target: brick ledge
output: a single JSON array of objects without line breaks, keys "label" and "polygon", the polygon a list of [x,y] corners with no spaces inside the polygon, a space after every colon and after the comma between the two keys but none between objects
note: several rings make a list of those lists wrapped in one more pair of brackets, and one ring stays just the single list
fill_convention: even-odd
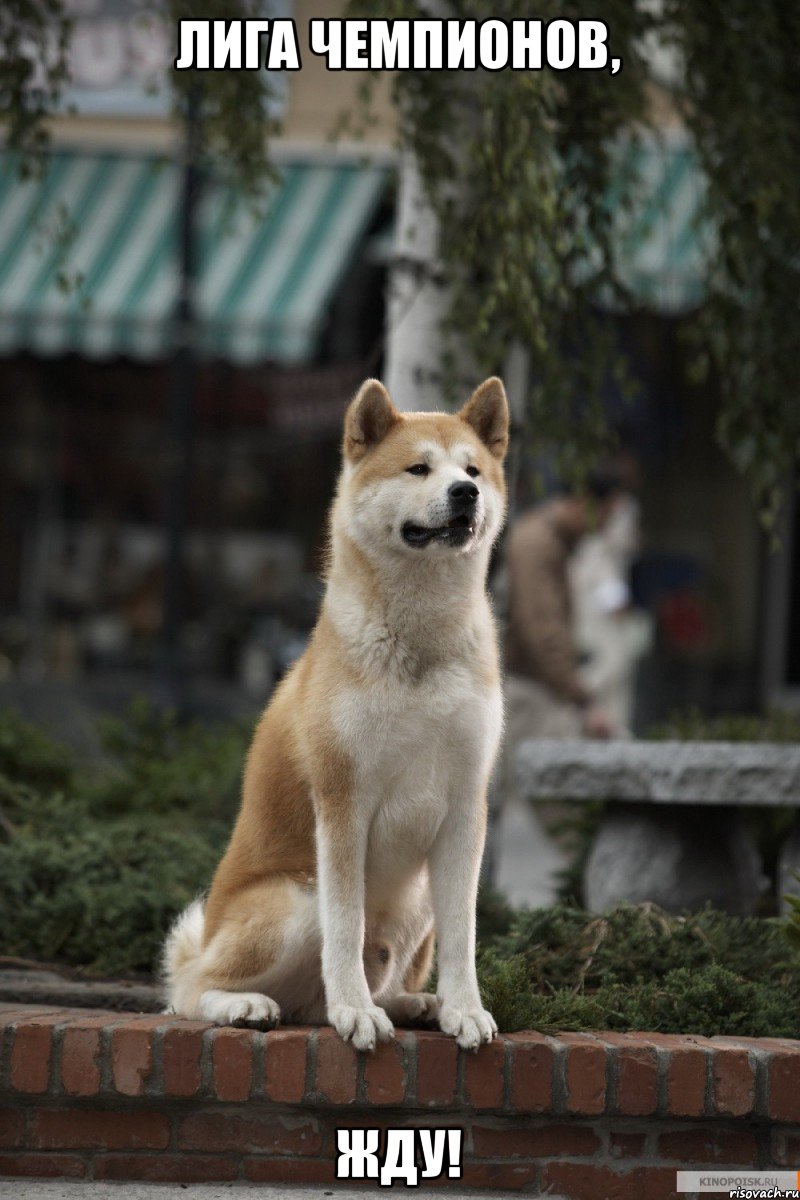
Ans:
[{"label": "brick ledge", "polygon": [[332,1181],[335,1128],[344,1124],[411,1125],[457,1124],[465,1129],[466,1158],[461,1185],[556,1191],[575,1200],[674,1196],[675,1169],[680,1166],[800,1166],[800,1042],[649,1034],[510,1034],[472,1054],[461,1053],[449,1037],[426,1031],[404,1031],[373,1055],[359,1055],[328,1028],[280,1028],[268,1033],[217,1027],[167,1016],[0,1004],[0,1174],[124,1179]]}]

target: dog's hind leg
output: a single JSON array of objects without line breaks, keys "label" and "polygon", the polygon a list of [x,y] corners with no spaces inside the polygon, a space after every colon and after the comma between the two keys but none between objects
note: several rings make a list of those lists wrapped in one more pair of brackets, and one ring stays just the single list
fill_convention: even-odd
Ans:
[{"label": "dog's hind leg", "polygon": [[228,991],[220,989],[210,989],[201,994],[198,1004],[200,1017],[216,1024],[243,1026],[259,1028],[271,1028],[278,1024],[281,1014],[280,1006],[271,997],[255,992]]},{"label": "dog's hind leg", "polygon": [[434,929],[430,928],[418,946],[407,970],[403,981],[405,990],[410,993],[422,991],[430,976],[433,962],[435,943],[435,934]]},{"label": "dog's hind leg", "polygon": [[[282,876],[262,881],[229,898],[211,938],[194,936],[194,955],[185,937],[181,946],[181,917],[169,937],[164,961],[172,1008],[181,1015],[208,1020],[218,1024],[275,1025],[283,1012],[310,1018],[321,1001],[320,940],[315,891]],[[202,912],[193,916],[195,927],[202,921]]]},{"label": "dog's hind leg", "polygon": [[438,1016],[438,1001],[435,994],[422,991],[430,975],[433,961],[435,938],[434,929],[430,928],[417,947],[402,979],[402,990],[395,992],[383,1001],[385,1009],[394,1023],[400,1025],[418,1022],[435,1022]]}]

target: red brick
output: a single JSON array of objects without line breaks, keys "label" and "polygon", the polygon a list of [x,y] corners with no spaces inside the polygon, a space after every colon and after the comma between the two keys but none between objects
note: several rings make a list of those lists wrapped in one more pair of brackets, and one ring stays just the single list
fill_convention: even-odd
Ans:
[{"label": "red brick", "polygon": [[44,1015],[58,1014],[62,1021],[67,1021],[88,1015],[108,1014],[108,1009],[94,1009],[43,1003],[39,1004],[11,1001],[0,1002],[0,1025],[11,1019],[16,1023],[23,1018],[30,1019],[38,1018]]},{"label": "red brick", "polygon": [[81,1008],[62,1008],[61,1013],[61,1024],[65,1026],[83,1027],[118,1023],[122,1014],[114,1012],[105,1008]]},{"label": "red brick", "polygon": [[229,1028],[216,1030],[213,1035],[212,1048],[212,1066],[214,1091],[217,1098],[223,1101],[243,1101],[250,1097],[253,1074],[253,1062],[254,1034],[247,1030]]},{"label": "red brick", "polygon": [[142,1096],[153,1065],[153,1029],[149,1027],[140,1027],[130,1024],[114,1029],[111,1036],[111,1062],[114,1087],[119,1094],[130,1096]]},{"label": "red brick", "polygon": [[504,1097],[506,1043],[503,1038],[496,1038],[490,1043],[481,1045],[477,1052],[464,1055],[463,1083],[465,1100],[475,1109],[502,1109]]},{"label": "red brick", "polygon": [[61,1079],[65,1090],[68,1094],[78,1096],[89,1096],[96,1095],[100,1087],[100,1058],[101,1046],[99,1028],[68,1028],[64,1031],[61,1049]]},{"label": "red brick", "polygon": [[48,1110],[36,1109],[32,1115],[31,1145],[37,1149],[164,1149],[169,1139],[169,1119],[162,1113],[78,1110]]},{"label": "red brick", "polygon": [[350,1044],[345,1043],[333,1029],[326,1028],[319,1031],[317,1045],[316,1071],[314,1089],[322,1099],[332,1104],[341,1105],[353,1103],[356,1098],[357,1076],[357,1053]]},{"label": "red brick", "polygon": [[616,1159],[627,1158],[638,1160],[644,1156],[646,1137],[644,1133],[616,1131],[610,1131],[608,1141],[609,1158]]},{"label": "red brick", "polygon": [[[452,1104],[455,1098],[457,1083],[458,1048],[455,1040],[440,1033],[422,1031],[416,1034],[417,1042],[416,1053],[417,1069],[416,1102],[421,1107],[440,1107]],[[464,1055],[467,1060],[472,1055]]]},{"label": "red brick", "polygon": [[771,1162],[778,1166],[796,1168],[800,1167],[800,1132],[779,1129],[773,1130],[771,1139],[772,1155]]},{"label": "red brick", "polygon": [[537,1164],[491,1163],[465,1163],[462,1168],[462,1173],[458,1180],[450,1178],[446,1174],[435,1180],[425,1180],[426,1185],[435,1184],[449,1189],[461,1185],[472,1188],[497,1189],[516,1191],[527,1190],[536,1182],[538,1171]]},{"label": "red brick", "polygon": [[297,1103],[302,1100],[305,1092],[306,1056],[308,1033],[306,1029],[283,1030],[270,1031],[266,1037],[265,1090],[269,1098],[277,1102],[290,1103]]},{"label": "red brick", "polygon": [[512,1046],[510,1106],[513,1110],[525,1113],[550,1112],[553,1107],[552,1089],[553,1085],[554,1049],[549,1040],[539,1034],[511,1034],[508,1039]]},{"label": "red brick", "polygon": [[404,1059],[404,1045],[403,1034],[398,1034],[395,1039],[387,1043],[379,1043],[374,1052],[366,1056],[364,1072],[367,1103],[377,1105],[393,1105],[402,1103],[406,1093],[406,1073]]},{"label": "red brick", "polygon": [[163,1035],[163,1077],[165,1094],[172,1096],[188,1097],[196,1095],[202,1085],[201,1062],[204,1034],[210,1025],[186,1021],[172,1025],[166,1029]]},{"label": "red brick", "polygon": [[699,1117],[705,1113],[707,1072],[707,1053],[699,1047],[683,1046],[671,1052],[667,1067],[666,1083],[667,1091],[667,1111],[670,1116]]},{"label": "red brick", "polygon": [[[118,1013],[113,1022],[114,1032],[126,1032],[130,1031],[147,1032],[152,1036],[156,1032],[177,1026],[182,1027],[190,1022],[184,1022],[164,1013],[150,1014]],[[198,1022],[194,1024],[201,1024],[206,1027],[204,1023]]]},{"label": "red brick", "polygon": [[641,1182],[641,1191],[637,1196],[637,1200],[685,1200],[685,1194],[679,1194],[676,1189],[676,1171],[671,1168],[662,1168],[646,1167],[637,1172]]},{"label": "red brick", "polygon": [[755,1138],[751,1132],[721,1130],[712,1128],[701,1129],[688,1128],[661,1134],[658,1140],[658,1156],[664,1160],[703,1165],[733,1166],[738,1165],[757,1165],[758,1150]]},{"label": "red brick", "polygon": [[543,1194],[550,1192],[567,1196],[571,1200],[642,1200],[642,1174],[638,1169],[625,1173],[618,1173],[606,1167],[590,1165],[552,1162],[541,1167],[541,1189]]},{"label": "red brick", "polygon": [[[697,1035],[654,1033],[642,1033],[630,1032],[624,1035],[627,1039],[672,1052],[679,1050],[696,1049],[714,1049],[716,1040]],[[605,1032],[602,1036],[606,1036]]]},{"label": "red brick", "polygon": [[[335,1145],[339,1130],[354,1130],[373,1129],[378,1130],[381,1143],[388,1128],[415,1128],[415,1114],[411,1111],[403,1114],[390,1116],[382,1112],[367,1111],[360,1109],[358,1113],[353,1115],[345,1114],[325,1114],[328,1126],[332,1134],[331,1145]],[[445,1124],[453,1115],[442,1116],[441,1127]],[[438,1121],[435,1127],[439,1127]]]},{"label": "red brick", "polygon": [[790,1122],[800,1122],[800,1052],[789,1052],[785,1051],[773,1053],[769,1065],[769,1088],[768,1115],[773,1119]]},{"label": "red brick", "polygon": [[0,1004],[0,1032],[5,1028],[16,1023],[47,1015],[60,1015],[64,1011],[57,1006],[37,1005],[21,1005],[10,1003]]},{"label": "red brick", "polygon": [[566,1106],[568,1112],[583,1115],[597,1115],[603,1113],[605,1108],[607,1054],[605,1048],[590,1038],[577,1034],[562,1034],[559,1040],[566,1046]]},{"label": "red brick", "polygon": [[667,1052],[665,1110],[670,1116],[689,1117],[702,1116],[706,1110],[706,1095],[709,1064],[713,1062],[713,1054],[718,1039],[713,1040],[696,1035],[652,1034],[640,1035],[656,1048]]},{"label": "red brick", "polygon": [[262,1151],[273,1154],[300,1155],[314,1155],[320,1153],[323,1141],[320,1123],[310,1114],[281,1117],[269,1112],[253,1116],[243,1116],[216,1111],[191,1113],[180,1120],[177,1135],[177,1143],[180,1149],[240,1153]]},{"label": "red brick", "polygon": [[615,1047],[617,1052],[617,1088],[616,1105],[618,1113],[628,1116],[646,1116],[656,1112],[658,1105],[658,1066],[655,1049],[642,1035],[603,1033],[603,1041]]},{"label": "red brick", "polygon": [[[420,1191],[426,1196],[428,1188],[432,1192],[447,1195],[452,1189],[481,1188],[482,1196],[485,1189],[491,1189],[491,1195],[495,1196],[495,1189],[506,1191],[528,1191],[537,1178],[539,1168],[537,1163],[486,1161],[482,1162],[468,1161],[463,1163],[459,1177],[450,1177],[446,1171],[436,1178],[420,1180]],[[402,1186],[396,1183],[395,1187]]]},{"label": "red brick", "polygon": [[335,1165],[333,1160],[308,1158],[304,1159],[270,1158],[245,1158],[244,1163],[244,1171],[246,1179],[251,1182],[275,1182],[287,1184],[302,1183],[316,1183],[327,1184],[336,1182]]},{"label": "red brick", "polygon": [[712,1049],[716,1050],[729,1048],[783,1053],[787,1052],[796,1053],[800,1051],[800,1043],[794,1040],[768,1037],[723,1036],[716,1036],[705,1040]]},{"label": "red brick", "polygon": [[62,1018],[56,1013],[51,1015],[26,1019],[16,1025],[12,1043],[10,1065],[10,1079],[12,1088],[20,1092],[39,1094],[46,1092],[49,1085],[52,1056],[52,1029]]},{"label": "red brick", "polygon": [[86,1174],[85,1164],[81,1159],[70,1155],[24,1153],[13,1155],[0,1153],[0,1176],[66,1178],[64,1177],[81,1178]]},{"label": "red brick", "polygon": [[501,1157],[546,1158],[560,1156],[577,1157],[594,1155],[601,1149],[601,1141],[590,1126],[563,1124],[517,1128],[491,1129],[478,1124],[473,1127],[473,1143],[475,1156],[481,1158]]},{"label": "red brick", "polygon": [[116,1154],[96,1156],[94,1160],[94,1178],[100,1180],[140,1180],[158,1182],[198,1183],[235,1180],[238,1176],[239,1165],[237,1159],[228,1159],[217,1156],[168,1154],[161,1153],[157,1155],[147,1154],[125,1155]]},{"label": "red brick", "polygon": [[[166,1012],[153,1013],[145,1012],[141,1013],[127,1012],[118,1012],[115,1017],[113,1023],[115,1028],[126,1029],[130,1028],[145,1029],[152,1031],[161,1031],[174,1026],[183,1026],[191,1023]],[[193,1022],[207,1028],[208,1024],[204,1022]]]},{"label": "red brick", "polygon": [[109,1011],[93,1010],[80,1010],[61,1022],[64,1029],[68,1030],[91,1029],[100,1029],[119,1023],[120,1015]]},{"label": "red brick", "polygon": [[[621,1041],[628,1045],[651,1048],[658,1044],[660,1038],[670,1036],[641,1031],[629,1031],[622,1033],[616,1033],[604,1030],[599,1036],[612,1043],[617,1044]],[[680,1038],[684,1035],[671,1035]]]},{"label": "red brick", "polygon": [[727,1048],[723,1050],[716,1049],[713,1058],[713,1090],[714,1110],[718,1115],[736,1117],[746,1116],[753,1112],[755,1097],[755,1081],[754,1070],[746,1050]]},{"label": "red brick", "polygon": [[1,1108],[0,1113],[0,1147],[9,1148],[19,1147],[23,1144],[24,1136],[24,1115],[22,1110],[14,1108]]}]

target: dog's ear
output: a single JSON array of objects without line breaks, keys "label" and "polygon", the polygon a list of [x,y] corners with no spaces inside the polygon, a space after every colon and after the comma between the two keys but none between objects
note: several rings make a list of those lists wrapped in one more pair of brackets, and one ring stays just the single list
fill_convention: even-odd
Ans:
[{"label": "dog's ear", "polygon": [[480,385],[458,415],[471,426],[493,456],[502,460],[506,454],[509,438],[509,408],[503,383],[498,377],[491,377]]},{"label": "dog's ear", "polygon": [[368,379],[363,383],[348,409],[345,417],[344,436],[344,454],[349,461],[355,462],[361,459],[369,450],[380,442],[394,425],[402,419],[400,414],[395,408],[387,391],[381,382],[375,379]]}]

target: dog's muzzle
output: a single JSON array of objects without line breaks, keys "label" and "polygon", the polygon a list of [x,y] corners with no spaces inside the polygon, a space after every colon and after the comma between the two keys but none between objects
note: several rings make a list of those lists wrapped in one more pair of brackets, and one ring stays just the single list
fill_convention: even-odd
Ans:
[{"label": "dog's muzzle", "polygon": [[433,542],[443,543],[457,548],[465,545],[474,535],[477,529],[477,505],[480,493],[478,487],[470,481],[460,481],[451,485],[448,490],[448,506],[450,515],[445,524],[438,526],[423,526],[407,521],[402,527],[401,533],[405,542],[412,547],[421,548]]}]

